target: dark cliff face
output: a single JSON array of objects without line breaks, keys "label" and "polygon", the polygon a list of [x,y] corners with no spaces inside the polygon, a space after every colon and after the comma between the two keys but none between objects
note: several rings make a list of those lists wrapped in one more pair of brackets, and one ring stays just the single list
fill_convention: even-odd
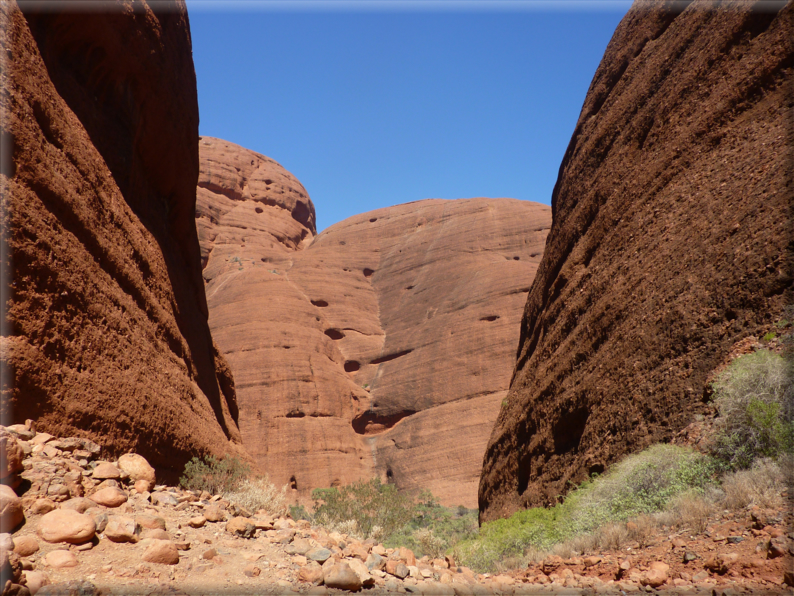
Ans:
[{"label": "dark cliff face", "polygon": [[3,138],[12,155],[3,172],[3,234],[5,253],[6,328],[3,333],[3,357],[8,373],[4,387],[3,417],[17,421],[36,417],[42,429],[57,435],[80,434],[98,437],[114,451],[136,450],[160,466],[179,469],[186,458],[198,452],[238,451],[237,406],[229,369],[214,345],[209,330],[194,215],[198,174],[198,104],[187,13],[183,1],[103,6],[103,12],[67,13],[51,6],[39,11],[35,3],[4,3],[2,13],[6,64],[3,75]]},{"label": "dark cliff face", "polygon": [[525,308],[516,365],[507,402],[494,428],[485,456],[478,497],[482,522],[508,515],[522,507],[553,502],[569,485],[603,469],[626,454],[670,437],[705,408],[706,377],[740,339],[767,332],[792,300],[792,130],[794,98],[791,3],[755,11],[750,5],[713,10],[699,4],[635,5],[619,25],[594,77],[561,167],[553,196],[553,222],[543,257]]}]

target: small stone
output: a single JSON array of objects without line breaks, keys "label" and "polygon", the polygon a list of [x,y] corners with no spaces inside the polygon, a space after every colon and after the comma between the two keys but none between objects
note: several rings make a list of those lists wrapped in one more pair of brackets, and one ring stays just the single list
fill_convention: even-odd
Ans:
[{"label": "small stone", "polygon": [[692,562],[698,558],[698,555],[690,551],[686,551],[683,557],[683,562],[686,563]]},{"label": "small stone", "polygon": [[92,473],[92,477],[99,480],[112,479],[119,479],[121,476],[120,470],[115,465],[110,462],[100,462],[94,469]]},{"label": "small stone", "polygon": [[141,479],[134,482],[134,490],[139,494],[141,494],[150,491],[152,487],[150,483],[147,480]]},{"label": "small stone", "polygon": [[75,544],[81,544],[89,541],[95,536],[96,525],[93,519],[89,516],[70,509],[58,509],[45,514],[39,521],[37,532],[40,537],[49,543],[65,542]]},{"label": "small stone", "polygon": [[89,498],[96,503],[103,506],[113,508],[118,507],[127,502],[127,495],[121,489],[109,487],[108,488],[104,488],[92,494]]},{"label": "small stone", "polygon": [[371,552],[368,556],[365,562],[367,568],[371,571],[375,569],[380,570],[385,566],[385,560],[379,555],[373,552]]},{"label": "small stone", "polygon": [[35,515],[43,515],[52,511],[56,509],[56,504],[51,500],[47,498],[38,498],[33,503],[30,508],[31,513]]},{"label": "small stone", "polygon": [[729,536],[726,541],[730,544],[737,544],[743,541],[745,539],[741,536]]},{"label": "small stone", "polygon": [[85,513],[85,511],[92,507],[96,506],[96,502],[90,499],[83,497],[76,497],[67,500],[61,504],[61,509],[72,509],[80,513]]},{"label": "small stone", "polygon": [[588,556],[583,559],[583,565],[587,568],[597,565],[602,562],[602,558],[598,556]]},{"label": "small stone", "polygon": [[175,565],[179,563],[179,552],[175,545],[171,542],[166,540],[153,540],[143,553],[142,558],[145,562],[170,565]]},{"label": "small stone", "polygon": [[701,571],[693,575],[692,580],[693,582],[698,583],[702,582],[710,577],[709,573],[706,571]]},{"label": "small stone", "polygon": [[245,538],[252,538],[256,532],[256,528],[246,517],[233,517],[226,525],[226,530],[235,535]]},{"label": "small stone", "polygon": [[350,591],[357,591],[361,589],[362,584],[360,579],[347,562],[341,561],[330,567],[328,571],[324,573],[324,582],[327,587]]},{"label": "small stone", "polygon": [[0,484],[0,527],[4,530],[13,530],[23,522],[25,518],[22,501],[10,486]]},{"label": "small stone", "polygon": [[323,581],[323,570],[319,563],[315,561],[309,561],[307,564],[300,568],[298,576],[299,581],[310,583],[317,585],[321,584]]},{"label": "small stone", "polygon": [[197,517],[189,518],[188,525],[193,528],[200,528],[204,526],[207,520],[204,516],[195,516]]},{"label": "small stone", "polygon": [[141,480],[148,482],[150,487],[154,486],[156,481],[154,468],[148,462],[144,457],[137,454],[125,454],[120,457],[118,461],[118,468],[129,476],[130,480],[134,482]]},{"label": "small stone", "polygon": [[390,559],[386,561],[385,571],[390,574],[401,579],[406,578],[410,573],[406,565],[401,562]]},{"label": "small stone", "polygon": [[355,557],[346,561],[350,567],[357,575],[363,587],[370,587],[375,584],[375,580],[365,565],[359,558]]},{"label": "small stone", "polygon": [[7,434],[2,434],[0,437],[0,478],[7,478],[23,470],[24,451],[17,439]]},{"label": "small stone", "polygon": [[25,584],[32,596],[35,596],[44,586],[49,585],[49,581],[45,574],[42,571],[24,570]]},{"label": "small stone", "polygon": [[135,521],[131,518],[123,516],[117,516],[115,515],[110,517],[104,532],[105,537],[113,542],[120,543],[134,543],[138,542],[139,538]]},{"label": "small stone", "polygon": [[120,489],[121,486],[117,480],[113,479],[107,479],[98,484],[95,488],[95,492],[107,488],[111,488]]},{"label": "small stone", "polygon": [[767,558],[772,559],[784,556],[788,550],[786,544],[784,536],[780,535],[772,538],[767,542]]},{"label": "small stone", "polygon": [[219,506],[215,505],[211,505],[204,508],[204,516],[207,521],[212,522],[219,522],[225,520],[225,513]]},{"label": "small stone", "polygon": [[209,560],[210,560],[217,556],[217,552],[214,548],[210,548],[202,553],[202,558]]},{"label": "small stone", "polygon": [[86,510],[85,514],[90,516],[93,518],[96,525],[96,533],[102,533],[106,527],[108,523],[109,519],[107,512],[103,509],[98,506],[94,506]]},{"label": "small stone", "polygon": [[22,557],[26,557],[36,553],[39,549],[39,545],[37,539],[31,535],[21,536],[14,539],[13,544],[13,551]]},{"label": "small stone", "polygon": [[399,547],[399,558],[408,566],[416,566],[416,559],[414,553],[410,549],[403,547]]},{"label": "small stone", "polygon": [[136,522],[141,528],[150,529],[158,529],[167,530],[165,519],[157,515],[145,514],[136,516]]},{"label": "small stone", "polygon": [[157,528],[154,529],[146,529],[141,532],[141,538],[144,539],[168,540],[172,540],[168,533],[164,530]]},{"label": "small stone", "polygon": [[78,566],[79,562],[76,556],[71,551],[65,550],[54,550],[46,555],[43,560],[46,565],[58,569]]},{"label": "small stone", "polygon": [[55,438],[52,435],[48,433],[41,432],[36,434],[37,435],[30,440],[33,445],[42,445]]},{"label": "small stone", "polygon": [[321,564],[328,560],[332,554],[330,550],[325,548],[315,548],[305,553],[306,557]]},{"label": "small stone", "polygon": [[177,499],[172,493],[168,492],[153,492],[150,496],[150,500],[154,505],[165,506],[175,506],[179,504]]},{"label": "small stone", "polygon": [[245,567],[243,571],[244,575],[248,577],[257,577],[261,574],[261,569],[256,566],[251,564]]},{"label": "small stone", "polygon": [[687,543],[683,540],[679,538],[674,538],[671,542],[673,548],[681,548],[685,547]]}]

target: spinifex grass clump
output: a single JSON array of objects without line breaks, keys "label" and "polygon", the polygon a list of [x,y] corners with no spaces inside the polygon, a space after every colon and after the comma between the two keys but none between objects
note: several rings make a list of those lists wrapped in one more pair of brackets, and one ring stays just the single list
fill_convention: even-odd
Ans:
[{"label": "spinifex grass clump", "polygon": [[196,457],[192,458],[185,466],[183,475],[180,479],[180,485],[188,490],[206,491],[213,495],[226,493],[235,490],[250,474],[250,466],[237,457],[231,457],[217,458],[213,456],[205,456],[202,460]]},{"label": "spinifex grass clump", "polygon": [[455,548],[456,559],[477,570],[492,570],[498,561],[523,554],[527,550],[550,550],[556,545],[573,538],[630,518],[659,511],[682,494],[702,492],[709,483],[714,481],[716,469],[712,459],[690,449],[668,445],[655,445],[644,451],[627,457],[604,475],[585,482],[567,496],[564,502],[551,508],[534,508],[518,512],[509,518],[483,524],[477,538],[459,543]]},{"label": "spinifex grass clump", "polygon": [[794,362],[791,357],[785,358],[767,350],[760,351],[737,358],[713,383],[715,403],[719,412],[719,429],[711,447],[712,454],[729,469],[748,469],[757,458],[776,458],[786,452],[791,453],[794,448]]},{"label": "spinifex grass clump", "polygon": [[409,497],[398,492],[394,485],[381,483],[380,479],[376,478],[368,481],[359,481],[353,484],[337,488],[316,489],[311,492],[314,503],[314,522],[334,528],[344,524],[349,533],[357,534],[363,537],[377,536],[386,538],[409,521],[413,514],[413,503]]}]

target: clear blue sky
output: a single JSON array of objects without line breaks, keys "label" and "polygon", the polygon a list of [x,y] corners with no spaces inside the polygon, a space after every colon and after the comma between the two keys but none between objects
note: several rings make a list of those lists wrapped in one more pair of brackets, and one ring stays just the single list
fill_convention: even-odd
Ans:
[{"label": "clear blue sky", "polygon": [[319,230],[358,213],[425,198],[510,197],[549,204],[558,169],[578,117],[587,90],[609,40],[631,2],[551,5],[547,3],[481,3],[443,10],[426,3],[399,3],[386,10],[371,2],[356,10],[333,3],[331,9],[306,8],[303,4],[279,4],[279,10],[263,3],[227,9],[224,4],[188,1],[200,111],[200,134],[226,139],[275,159],[302,181],[315,205]]}]

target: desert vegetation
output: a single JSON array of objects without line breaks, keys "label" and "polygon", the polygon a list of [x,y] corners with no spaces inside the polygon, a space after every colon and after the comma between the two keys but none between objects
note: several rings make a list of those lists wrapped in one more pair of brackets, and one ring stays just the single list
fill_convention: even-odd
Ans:
[{"label": "desert vegetation", "polygon": [[[784,505],[782,496],[794,458],[794,437],[792,373],[791,359],[764,349],[735,359],[713,382],[713,401],[718,413],[707,446],[702,452],[686,446],[658,444],[627,457],[601,475],[595,475],[571,490],[561,503],[549,508],[535,507],[478,527],[476,510],[441,506],[429,490],[412,496],[376,478],[340,487],[314,489],[312,511],[298,505],[289,508],[293,518],[306,520],[358,539],[374,539],[389,547],[408,547],[419,556],[439,558],[449,553],[459,563],[481,572],[497,571],[523,565],[552,554],[568,557],[605,550],[617,550],[632,542],[644,547],[658,531],[687,529],[697,534],[706,530],[710,518],[724,510],[737,510],[751,506],[781,509]],[[185,488],[223,495],[226,499],[252,512],[264,510],[273,515],[286,514],[286,487],[278,488],[265,477],[250,478],[250,469],[242,460],[206,458],[189,461],[181,482]]]}]

